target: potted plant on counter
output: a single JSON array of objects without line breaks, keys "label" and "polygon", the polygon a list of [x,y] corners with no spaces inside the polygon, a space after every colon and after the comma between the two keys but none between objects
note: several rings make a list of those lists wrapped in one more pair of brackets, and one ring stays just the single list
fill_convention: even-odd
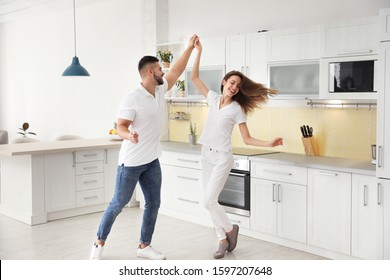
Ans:
[{"label": "potted plant on counter", "polygon": [[196,145],[197,140],[196,138],[197,134],[196,134],[197,132],[196,123],[192,124],[194,123],[190,122],[189,139],[189,143],[192,145]]},{"label": "potted plant on counter", "polygon": [[173,59],[173,55],[171,51],[172,50],[158,50],[157,52],[157,56],[160,57],[161,60],[163,64],[164,69],[165,68],[169,68],[171,63]]},{"label": "potted plant on counter", "polygon": [[183,97],[185,97],[185,81],[183,80],[177,80],[176,85],[178,92],[178,96]]}]

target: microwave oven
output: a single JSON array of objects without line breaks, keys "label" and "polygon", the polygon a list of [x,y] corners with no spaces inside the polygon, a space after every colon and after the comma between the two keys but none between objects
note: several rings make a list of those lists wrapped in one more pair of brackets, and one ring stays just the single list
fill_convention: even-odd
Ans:
[{"label": "microwave oven", "polygon": [[321,74],[323,78],[322,82],[324,86],[323,91],[326,98],[331,98],[346,99],[350,98],[355,99],[368,99],[375,98],[377,91],[377,68],[378,60],[376,55],[369,56],[349,57],[323,59],[321,62]]}]

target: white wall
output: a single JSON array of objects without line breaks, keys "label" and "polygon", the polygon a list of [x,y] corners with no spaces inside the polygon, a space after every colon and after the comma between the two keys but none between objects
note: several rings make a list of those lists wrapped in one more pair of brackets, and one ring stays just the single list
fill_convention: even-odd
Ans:
[{"label": "white wall", "polygon": [[390,7],[390,0],[271,0],[240,0],[169,0],[169,41],[174,42],[180,41],[181,37],[187,37],[194,33],[198,33],[201,37],[205,38],[243,33],[250,33],[259,31],[318,24],[330,21],[336,21],[351,18],[355,18],[377,16],[380,8]]},{"label": "white wall", "polygon": [[116,111],[120,101],[127,93],[138,85],[140,79],[137,69],[138,61],[142,55],[141,12],[142,0],[107,0],[87,5],[76,6],[77,42],[77,54],[81,63],[90,73],[92,77],[61,77],[62,72],[70,65],[74,53],[72,1],[69,0],[70,8],[35,17],[30,17],[0,25],[0,129],[8,130],[10,139],[21,137],[16,133],[23,122],[30,122],[30,130],[37,133],[36,139],[51,140],[62,134],[77,134],[87,138],[106,137],[116,118]]}]

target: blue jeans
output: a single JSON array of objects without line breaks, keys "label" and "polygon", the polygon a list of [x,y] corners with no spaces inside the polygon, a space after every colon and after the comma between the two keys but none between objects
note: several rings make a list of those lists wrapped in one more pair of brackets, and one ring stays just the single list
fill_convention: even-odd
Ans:
[{"label": "blue jeans", "polygon": [[131,198],[138,181],[144,195],[145,201],[142,225],[141,230],[140,243],[150,244],[155,227],[157,217],[160,204],[161,185],[162,179],[160,164],[158,158],[150,163],[139,166],[129,167],[125,167],[123,164],[118,167],[115,192],[113,197],[102,218],[97,235],[99,240],[106,240],[114,223],[116,218],[121,212],[123,208],[127,205]]}]

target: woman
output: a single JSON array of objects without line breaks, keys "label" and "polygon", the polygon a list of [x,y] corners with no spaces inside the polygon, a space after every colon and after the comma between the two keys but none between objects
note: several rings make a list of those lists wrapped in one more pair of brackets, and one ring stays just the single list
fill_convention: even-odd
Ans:
[{"label": "woman", "polygon": [[202,47],[200,40],[196,39],[195,46],[198,52],[192,70],[191,79],[200,93],[207,98],[210,107],[204,129],[200,138],[199,143],[203,145],[201,154],[202,158],[202,180],[204,191],[203,204],[210,214],[219,240],[218,250],[214,254],[214,258],[218,259],[224,257],[226,251],[232,251],[236,247],[239,228],[238,225],[232,225],[223,208],[218,202],[219,195],[226,181],[233,164],[233,160],[231,142],[231,136],[234,125],[238,123],[240,132],[245,144],[256,146],[274,147],[283,144],[283,138],[276,138],[271,141],[265,141],[254,138],[250,135],[246,122],[247,115],[268,99],[268,95],[276,94],[276,91],[265,87],[261,84],[254,82],[238,71],[232,71],[226,74],[222,81],[221,88],[221,95],[215,92],[209,90],[199,77],[199,69]]}]

